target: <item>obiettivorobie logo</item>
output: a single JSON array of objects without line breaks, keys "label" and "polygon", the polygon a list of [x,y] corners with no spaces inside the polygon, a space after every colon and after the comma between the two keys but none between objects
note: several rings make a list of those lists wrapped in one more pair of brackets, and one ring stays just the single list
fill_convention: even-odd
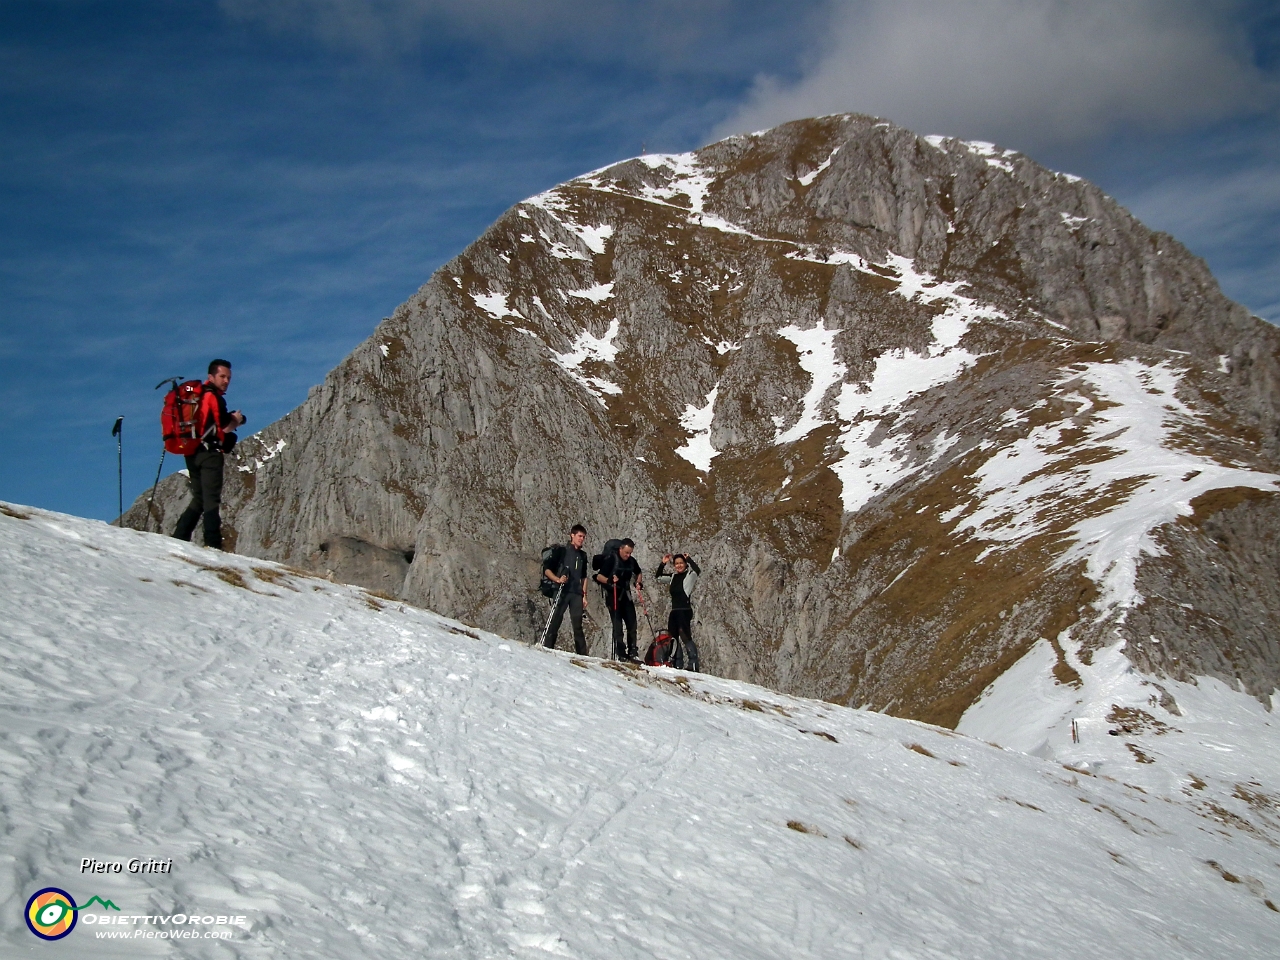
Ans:
[{"label": "obiettivorobie logo", "polygon": [[52,941],[66,937],[76,928],[80,913],[98,903],[107,914],[86,913],[85,924],[109,928],[95,930],[94,937],[101,939],[232,939],[234,927],[246,931],[248,918],[244,916],[185,914],[160,915],[142,914],[124,914],[114,902],[94,896],[81,907],[65,889],[47,886],[33,894],[27,902],[24,918],[31,933],[43,940]]},{"label": "obiettivorobie logo", "polygon": [[71,933],[76,927],[79,911],[98,903],[105,909],[119,911],[119,907],[109,900],[103,900],[97,896],[92,897],[83,907],[77,906],[75,899],[67,892],[57,887],[46,887],[34,893],[28,901],[24,916],[29,930],[36,936],[47,941],[59,940]]}]

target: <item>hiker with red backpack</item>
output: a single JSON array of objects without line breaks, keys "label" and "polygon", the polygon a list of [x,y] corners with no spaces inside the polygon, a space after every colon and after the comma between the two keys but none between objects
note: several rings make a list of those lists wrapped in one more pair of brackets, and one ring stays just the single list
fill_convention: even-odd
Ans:
[{"label": "hiker with red backpack", "polygon": [[[634,542],[630,538],[606,543],[604,553],[597,557],[595,580],[600,584],[604,601],[612,620],[612,642],[616,659],[639,663],[636,614],[630,591],[633,579],[638,589],[642,586],[642,572],[638,562],[633,558]],[[626,629],[626,646],[622,645],[624,624]]]},{"label": "hiker with red backpack", "polygon": [[223,359],[216,359],[209,363],[207,380],[199,387],[198,404],[193,381],[174,385],[173,403],[167,398],[163,418],[166,449],[185,455],[192,500],[179,519],[173,535],[177,539],[190,541],[198,522],[203,521],[205,546],[222,549],[220,505],[223,482],[224,454],[231,451],[237,441],[234,429],[247,421],[241,410],[228,411],[224,395],[231,381],[231,363]]},{"label": "hiker with red backpack", "polygon": [[[699,660],[691,629],[693,618],[691,598],[700,575],[700,566],[687,554],[665,555],[655,573],[656,580],[670,585],[671,609],[668,620],[667,631],[677,642],[672,665],[699,673]],[[669,563],[672,567],[672,573],[665,572]]]}]

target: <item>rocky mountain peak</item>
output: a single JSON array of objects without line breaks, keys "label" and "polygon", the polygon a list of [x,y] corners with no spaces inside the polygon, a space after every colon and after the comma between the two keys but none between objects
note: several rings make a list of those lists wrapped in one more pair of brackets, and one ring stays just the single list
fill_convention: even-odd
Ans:
[{"label": "rocky mountain peak", "polygon": [[[954,726],[988,686],[1036,645],[1051,649],[1055,682],[1077,686],[1098,650],[1117,646],[1150,677],[1215,675],[1265,698],[1280,682],[1280,652],[1266,630],[1280,612],[1277,583],[1277,332],[1225,298],[1205,265],[1169,236],[1148,230],[1095,186],[993,145],[917,135],[873,117],[843,115],[806,120],[677,155],[645,155],[581,176],[515,206],[385,321],[295,411],[240,446],[227,483],[235,549],[331,573],[509,635],[533,636],[544,611],[534,593],[537,551],[583,521],[595,547],[611,536],[632,535],[645,568],[673,548],[694,553],[707,571],[696,608],[706,669],[781,689]],[[170,526],[183,494],[172,481],[161,506]],[[141,504],[128,522],[148,522]]]}]

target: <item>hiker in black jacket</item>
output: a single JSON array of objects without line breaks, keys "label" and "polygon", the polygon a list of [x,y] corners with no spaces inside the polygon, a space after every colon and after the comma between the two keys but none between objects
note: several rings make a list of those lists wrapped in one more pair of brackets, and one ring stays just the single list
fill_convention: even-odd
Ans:
[{"label": "hiker in black jacket", "polygon": [[[665,555],[655,573],[657,581],[670,584],[671,609],[666,630],[684,646],[684,662],[674,664],[695,672],[699,671],[698,651],[691,632],[693,617],[691,598],[700,575],[700,567],[688,554]],[[667,564],[672,564],[672,573],[666,573]],[[678,644],[676,657],[680,657]]]},{"label": "hiker in black jacket", "polygon": [[552,554],[542,576],[559,585],[558,600],[546,630],[544,645],[549,648],[555,647],[565,610],[569,609],[574,639],[575,652],[585,656],[588,651],[582,624],[586,593],[587,555],[582,549],[586,534],[585,528],[579,523],[572,527],[568,543],[557,548]]},{"label": "hiker in black jacket", "polygon": [[[630,589],[633,578],[637,586],[642,587],[642,572],[638,562],[633,558],[634,542],[629,539],[624,539],[617,551],[605,558],[595,579],[601,585],[604,602],[610,613],[612,624],[612,640],[616,658],[640,663],[637,642],[637,625],[635,607],[630,596]],[[623,646],[623,629],[624,623],[626,628],[626,647]]]}]

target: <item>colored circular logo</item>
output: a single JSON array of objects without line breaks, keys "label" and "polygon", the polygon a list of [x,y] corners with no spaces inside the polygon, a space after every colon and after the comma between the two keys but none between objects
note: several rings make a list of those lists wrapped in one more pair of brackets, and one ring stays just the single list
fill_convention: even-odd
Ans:
[{"label": "colored circular logo", "polygon": [[75,927],[77,920],[77,905],[69,893],[58,888],[50,887],[37,891],[28,901],[25,913],[26,923],[31,932],[38,937],[45,940],[58,940],[68,935]]}]

